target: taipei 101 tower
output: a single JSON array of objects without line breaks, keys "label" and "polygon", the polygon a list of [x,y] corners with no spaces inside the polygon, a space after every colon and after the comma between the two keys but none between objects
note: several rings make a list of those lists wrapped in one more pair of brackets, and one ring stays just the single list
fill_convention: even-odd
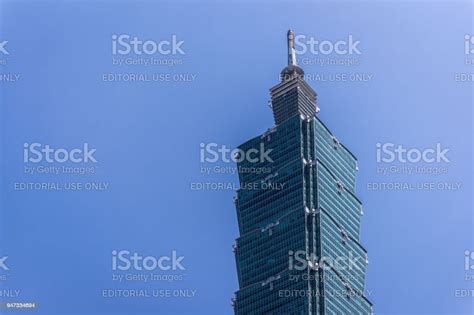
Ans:
[{"label": "taipei 101 tower", "polygon": [[304,71],[297,65],[293,32],[289,30],[287,35],[288,53],[288,64],[281,72],[281,82],[270,89],[271,103],[275,125],[264,133],[247,141],[238,147],[241,151],[268,149],[270,158],[257,161],[242,159],[238,163],[240,187],[234,200],[238,219],[239,235],[234,246],[239,288],[232,300],[235,314],[242,315],[281,314],[373,314],[372,305],[364,293],[365,274],[368,261],[366,249],[360,244],[360,221],[363,214],[361,201],[356,197],[355,180],[358,169],[356,157],[340,142],[318,117],[317,94],[305,80]]}]

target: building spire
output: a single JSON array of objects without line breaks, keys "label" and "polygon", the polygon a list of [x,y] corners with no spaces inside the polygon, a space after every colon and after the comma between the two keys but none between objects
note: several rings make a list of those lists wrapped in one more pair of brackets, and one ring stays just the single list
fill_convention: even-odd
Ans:
[{"label": "building spire", "polygon": [[294,40],[295,38],[294,33],[292,30],[288,30],[287,34],[288,52],[288,66],[297,66],[296,58],[296,54],[294,46]]},{"label": "building spire", "polygon": [[280,76],[281,80],[284,81],[292,80],[293,78],[297,77],[304,80],[304,71],[297,65],[295,45],[295,35],[292,30],[288,30],[287,35],[287,45],[288,51],[287,55],[288,59],[288,63],[286,67],[281,71]]}]

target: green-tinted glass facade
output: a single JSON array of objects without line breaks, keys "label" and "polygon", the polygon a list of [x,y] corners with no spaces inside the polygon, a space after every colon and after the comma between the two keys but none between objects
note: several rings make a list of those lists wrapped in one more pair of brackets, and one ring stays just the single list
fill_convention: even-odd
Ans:
[{"label": "green-tinted glass facade", "polygon": [[[316,113],[316,94],[300,76],[292,76],[272,89],[272,102],[277,126],[239,146],[242,151],[270,149],[270,159],[262,159],[256,162],[243,159],[238,165],[241,187],[235,199],[240,235],[234,247],[240,289],[236,293],[233,305],[236,314],[372,314],[372,305],[364,295],[365,272],[368,261],[366,251],[359,242],[360,218],[362,214],[362,204],[355,195],[355,178],[357,171],[357,160],[332,134],[312,112]],[[286,116],[282,103],[291,108]]]}]

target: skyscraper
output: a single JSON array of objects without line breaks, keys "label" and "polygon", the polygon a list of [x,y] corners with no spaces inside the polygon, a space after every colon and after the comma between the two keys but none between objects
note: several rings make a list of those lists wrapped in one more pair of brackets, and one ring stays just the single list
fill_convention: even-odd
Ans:
[{"label": "skyscraper", "polygon": [[253,159],[240,158],[238,164],[240,186],[235,201],[240,235],[234,246],[239,285],[233,304],[235,314],[372,314],[372,304],[364,295],[365,272],[368,263],[366,251],[359,241],[360,218],[362,214],[362,204],[355,194],[355,177],[358,169],[356,157],[346,148],[316,116],[318,110],[315,91],[305,82],[304,72],[296,63],[293,32],[288,30],[288,65],[281,71],[281,82],[270,89],[271,103],[275,124],[273,128],[239,146],[240,152],[258,152],[265,149],[269,158]]}]

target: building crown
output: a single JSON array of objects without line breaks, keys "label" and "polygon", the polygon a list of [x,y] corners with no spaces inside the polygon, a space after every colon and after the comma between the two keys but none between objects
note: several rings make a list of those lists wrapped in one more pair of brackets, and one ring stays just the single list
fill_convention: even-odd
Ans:
[{"label": "building crown", "polygon": [[287,65],[281,72],[281,80],[284,81],[290,80],[296,76],[299,76],[300,78],[304,78],[304,71],[297,65],[296,54],[295,45],[294,47],[295,39],[295,35],[292,30],[288,30],[287,35],[287,43],[288,51],[287,56],[288,62],[287,60]]}]

